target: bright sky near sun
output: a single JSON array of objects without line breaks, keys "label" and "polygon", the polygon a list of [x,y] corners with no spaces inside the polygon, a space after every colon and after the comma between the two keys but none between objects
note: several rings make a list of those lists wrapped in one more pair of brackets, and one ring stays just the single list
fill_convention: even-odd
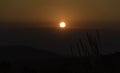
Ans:
[{"label": "bright sky near sun", "polygon": [[0,0],[0,20],[3,21],[54,21],[62,19],[77,21],[97,20],[119,20],[120,18],[120,0]]},{"label": "bright sky near sun", "polygon": [[66,23],[64,22],[60,22],[60,26],[61,28],[65,28],[66,27]]}]

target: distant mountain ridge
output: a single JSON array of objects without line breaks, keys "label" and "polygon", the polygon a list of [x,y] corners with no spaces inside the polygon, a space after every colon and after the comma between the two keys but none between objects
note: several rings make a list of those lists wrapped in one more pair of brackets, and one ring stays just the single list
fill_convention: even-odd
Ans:
[{"label": "distant mountain ridge", "polygon": [[32,59],[41,59],[39,58],[46,59],[52,58],[61,57],[55,53],[43,50],[39,50],[35,48],[30,47],[30,46],[16,45],[14,46],[0,46],[0,57],[7,58],[20,59],[21,60],[22,59],[26,60],[29,59],[27,60]]}]

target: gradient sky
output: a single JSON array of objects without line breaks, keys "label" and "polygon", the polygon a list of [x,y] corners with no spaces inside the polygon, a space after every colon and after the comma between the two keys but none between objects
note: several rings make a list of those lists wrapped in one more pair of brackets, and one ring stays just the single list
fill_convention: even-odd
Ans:
[{"label": "gradient sky", "polygon": [[[0,22],[0,35],[1,33],[0,40],[0,45],[19,44],[34,46],[41,49],[53,50],[57,52],[64,52],[64,53],[68,52],[68,51],[69,45],[79,39],[80,36],[82,36],[82,32],[84,35],[86,31],[82,30],[84,31],[80,30],[80,28],[100,28],[105,29],[110,27],[111,28],[119,29],[120,25],[116,22],[111,22],[105,23],[99,22],[94,24],[96,25],[92,24],[94,23],[84,24],[78,22],[87,21],[85,22],[90,21],[120,21],[120,0],[0,0],[0,21],[10,22],[14,22],[21,21],[17,23],[13,23],[7,24],[9,23],[3,24],[5,23]],[[103,36],[103,49],[104,51],[113,52],[113,50],[118,50],[120,46],[119,45],[119,41],[120,33],[118,32],[114,32],[110,31],[108,32],[102,31],[101,36]],[[70,29],[66,28],[65,30],[62,30],[58,28],[56,30],[56,28],[57,25],[54,26],[54,24],[48,22],[52,22],[54,23],[59,22],[64,20],[69,25]],[[24,23],[25,21],[28,22],[41,22],[41,24],[29,23]],[[40,26],[34,29],[34,25]],[[22,28],[19,27],[22,26],[26,26]],[[42,23],[42,22],[46,22],[47,23]],[[71,22],[70,24],[68,23]],[[38,28],[41,27],[43,28]],[[51,28],[54,27],[55,27],[55,28]],[[73,25],[72,23],[73,21]],[[27,25],[27,29],[26,27]],[[29,27],[30,25],[30,29]],[[31,27],[32,25],[32,29]],[[44,25],[44,29],[43,27]]]},{"label": "gradient sky", "polygon": [[120,20],[120,0],[0,0],[0,20],[3,21],[56,21],[63,20],[63,19],[67,21],[77,21],[100,20]]}]

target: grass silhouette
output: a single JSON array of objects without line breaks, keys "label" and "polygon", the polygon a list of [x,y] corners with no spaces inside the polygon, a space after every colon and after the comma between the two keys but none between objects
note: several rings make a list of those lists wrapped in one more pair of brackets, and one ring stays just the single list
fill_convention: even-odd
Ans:
[{"label": "grass silhouette", "polygon": [[[96,36],[90,35],[87,31],[86,36],[87,38],[83,40],[88,40],[86,42],[82,41],[82,39],[81,38],[77,40],[77,43],[76,41],[75,45],[70,46],[71,54],[73,56],[74,56],[74,52],[73,54],[74,48],[73,49],[74,46],[78,48],[77,49],[79,56],[97,56],[101,55],[99,51],[101,42],[100,41],[100,35],[98,31],[96,29]],[[85,43],[89,43],[88,44],[88,45],[85,44]],[[88,50],[89,48],[91,51],[91,52]],[[88,47],[89,44],[89,46],[87,49],[87,45]]]},{"label": "grass silhouette", "polygon": [[[53,53],[46,51],[39,51],[35,49],[30,47],[20,46],[14,46],[12,47],[14,51],[15,51],[17,47],[17,49],[20,49],[19,51],[25,51],[25,52],[21,54],[24,54],[24,58],[23,59],[28,57],[32,59],[26,60],[21,60],[22,58],[16,61],[15,59],[12,63],[9,61],[2,61],[0,64],[0,73],[119,73],[120,71],[120,63],[119,56],[120,58],[120,53],[118,53],[107,55],[102,55],[99,50],[101,49],[101,39],[100,34],[97,29],[96,31],[96,35],[94,36],[87,32],[86,35],[86,39],[81,39],[81,38],[77,40],[78,41],[71,45],[70,46],[71,56],[69,57],[60,56],[54,53]],[[32,54],[35,53],[34,55],[29,55],[25,56],[25,53],[29,54],[28,53]],[[78,56],[75,52],[74,54],[74,50],[77,49]],[[4,48],[11,48],[10,46],[8,46]],[[56,57],[50,57],[49,55],[54,56]],[[42,60],[43,59],[48,57],[48,59]],[[43,56],[45,57],[41,57],[41,55]],[[43,55],[45,54],[46,56]],[[39,59],[34,59],[37,58]],[[1,48],[3,48],[2,46]],[[21,49],[22,48],[22,50]]]}]

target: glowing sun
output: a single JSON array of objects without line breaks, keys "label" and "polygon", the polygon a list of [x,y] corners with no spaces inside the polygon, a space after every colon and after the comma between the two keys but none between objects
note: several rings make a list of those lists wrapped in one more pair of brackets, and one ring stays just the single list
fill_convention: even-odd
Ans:
[{"label": "glowing sun", "polygon": [[65,28],[66,27],[66,23],[64,22],[60,22],[60,26],[61,28]]}]

